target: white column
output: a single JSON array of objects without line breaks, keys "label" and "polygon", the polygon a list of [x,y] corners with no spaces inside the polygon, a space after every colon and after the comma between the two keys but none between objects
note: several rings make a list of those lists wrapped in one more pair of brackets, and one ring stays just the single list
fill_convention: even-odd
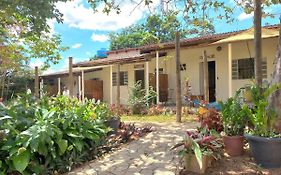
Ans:
[{"label": "white column", "polygon": [[231,97],[232,95],[232,45],[230,42],[228,45],[228,64],[227,62],[228,68],[228,97]]},{"label": "white column", "polygon": [[61,78],[59,78],[57,79],[58,83],[58,95],[61,95]]},{"label": "white column", "polygon": [[82,102],[84,102],[85,96],[85,87],[84,74],[84,70],[82,70],[81,74],[82,84],[82,88],[81,86],[82,92]]},{"label": "white column", "polygon": [[145,65],[145,72],[146,70],[145,75],[145,81],[146,95],[149,95],[149,62],[146,62]]},{"label": "white column", "polygon": [[78,76],[78,98],[80,102],[81,100],[81,76]]},{"label": "white column", "polygon": [[113,65],[111,65],[110,68],[110,104],[113,104],[113,93],[112,88],[113,90],[112,77],[113,69]]},{"label": "white column", "polygon": [[157,100],[157,104],[159,104],[159,51],[156,51],[156,88]]}]

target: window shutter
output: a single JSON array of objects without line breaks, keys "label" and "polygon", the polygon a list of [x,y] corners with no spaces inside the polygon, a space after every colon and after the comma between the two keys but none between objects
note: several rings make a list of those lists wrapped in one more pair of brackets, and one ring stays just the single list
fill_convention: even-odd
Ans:
[{"label": "window shutter", "polygon": [[262,78],[267,79],[267,59],[265,58],[263,58],[262,63]]},{"label": "window shutter", "polygon": [[239,76],[238,67],[238,60],[232,60],[232,78],[233,80],[237,80]]},{"label": "window shutter", "polygon": [[114,72],[112,74],[112,84],[113,86],[117,86],[117,74],[118,73]]}]

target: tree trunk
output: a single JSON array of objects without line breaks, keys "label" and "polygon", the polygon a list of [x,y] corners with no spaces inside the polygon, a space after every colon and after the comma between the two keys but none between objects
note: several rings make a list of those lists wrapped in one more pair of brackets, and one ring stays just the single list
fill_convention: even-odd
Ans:
[{"label": "tree trunk", "polygon": [[[279,26],[279,42],[276,57],[274,62],[274,66],[272,78],[271,85],[278,84],[280,84],[281,82],[281,36],[281,26]],[[270,107],[272,107],[277,113],[278,117],[276,122],[275,123],[275,127],[278,132],[281,133],[281,90],[277,91],[269,97],[269,101]],[[281,17],[280,19],[280,24],[281,22]]]},{"label": "tree trunk", "polygon": [[181,94],[181,85],[180,68],[180,34],[178,31],[176,34],[175,44],[176,56],[176,120],[177,122],[181,122],[182,103]]},{"label": "tree trunk", "polygon": [[260,87],[262,86],[262,65],[261,67],[262,61],[262,47],[261,28],[262,28],[261,25],[262,14],[261,5],[261,0],[254,0],[254,36],[255,54],[255,77],[257,85]]}]

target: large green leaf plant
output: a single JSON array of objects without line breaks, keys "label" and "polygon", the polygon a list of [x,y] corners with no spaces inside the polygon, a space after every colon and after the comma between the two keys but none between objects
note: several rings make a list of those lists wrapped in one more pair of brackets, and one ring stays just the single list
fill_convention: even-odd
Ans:
[{"label": "large green leaf plant", "polygon": [[76,99],[70,99],[64,96],[54,97],[45,97],[38,101],[29,94],[25,94],[20,96],[16,99],[6,106],[0,106],[0,175],[17,172],[23,174],[51,174],[56,172],[62,172],[70,170],[72,165],[81,163],[81,162],[95,158],[98,153],[97,148],[103,144],[106,134],[108,130],[103,123],[102,116],[97,115],[95,111],[95,105],[92,101],[80,102]]}]

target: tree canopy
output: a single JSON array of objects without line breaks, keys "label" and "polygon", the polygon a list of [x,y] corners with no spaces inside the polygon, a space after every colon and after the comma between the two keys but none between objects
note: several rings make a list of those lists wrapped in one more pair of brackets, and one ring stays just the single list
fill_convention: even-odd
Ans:
[{"label": "tree canopy", "polygon": [[173,40],[175,37],[175,31],[181,31],[182,38],[186,38],[188,32],[177,18],[177,13],[173,12],[169,12],[169,13],[165,15],[155,14],[149,16],[143,20],[144,22],[130,26],[120,31],[121,32],[110,33],[110,49],[113,50],[143,46],[144,45],[153,44],[161,42],[165,42]]}]

